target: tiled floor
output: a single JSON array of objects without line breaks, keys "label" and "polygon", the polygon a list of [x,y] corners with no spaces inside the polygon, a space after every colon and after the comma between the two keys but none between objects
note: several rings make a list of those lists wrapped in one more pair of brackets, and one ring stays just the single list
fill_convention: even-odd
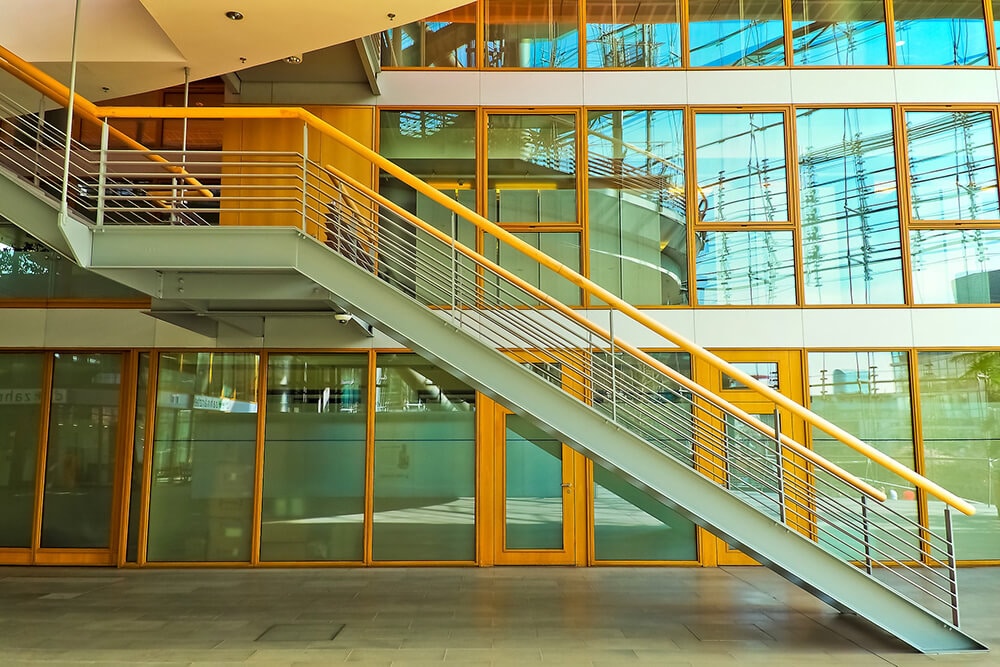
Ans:
[{"label": "tiled floor", "polygon": [[49,664],[208,665],[243,663],[258,665],[429,665],[444,662],[459,665],[620,665],[639,662],[660,665],[793,665],[855,667],[870,665],[1000,665],[1000,568],[962,569],[963,630],[998,649],[992,653],[926,656],[915,653],[856,618],[844,616],[762,568],[487,568],[184,570],[133,570],[0,567],[0,666]]}]

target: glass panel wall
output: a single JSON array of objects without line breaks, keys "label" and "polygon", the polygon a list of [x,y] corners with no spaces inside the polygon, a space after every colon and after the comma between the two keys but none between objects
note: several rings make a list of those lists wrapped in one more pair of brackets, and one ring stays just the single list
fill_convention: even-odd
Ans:
[{"label": "glass panel wall", "polygon": [[563,549],[563,530],[562,443],[517,414],[508,414],[506,418],[504,479],[505,549]]},{"label": "glass panel wall", "polygon": [[[960,560],[1000,559],[1000,380],[995,387],[992,379],[1000,377],[1000,351],[920,351],[918,357],[921,425],[926,476],[975,505],[978,514],[955,523],[956,555]],[[930,526],[938,535],[943,535],[943,502],[928,497]]]},{"label": "glass panel wall", "polygon": [[916,229],[910,231],[910,250],[913,281],[914,304],[985,304],[1000,303],[1000,229],[953,229],[931,230]]},{"label": "glass panel wall", "polygon": [[696,115],[696,163],[699,197],[705,197],[703,222],[771,222],[788,220],[784,119],[783,113],[765,112],[761,113],[700,113]]},{"label": "glass panel wall", "polygon": [[96,353],[78,354],[56,353],[54,357],[53,385],[45,468],[45,479],[40,546],[44,548],[109,548],[111,519],[118,437],[122,358],[118,353]]},{"label": "glass panel wall", "polygon": [[413,23],[391,28],[381,34],[381,66],[386,67],[476,67],[476,2]]},{"label": "glass panel wall", "polygon": [[908,111],[906,115],[907,146],[913,218],[917,220],[970,220],[997,219],[1000,208],[997,187],[997,172],[992,114],[985,111],[963,111],[949,112],[927,111]]},{"label": "glass panel wall", "polygon": [[[877,352],[808,352],[810,409],[911,469],[915,464],[908,354],[904,352],[881,351]],[[918,518],[915,488],[910,483],[818,430],[813,428],[812,443],[815,452],[887,494],[890,508],[915,522]],[[833,487],[820,487],[826,492],[855,496],[858,492],[824,473],[821,478]],[[839,542],[837,535],[828,535],[821,531],[817,539],[831,549],[837,550]],[[913,548],[915,558],[917,545],[892,544],[894,548]]]},{"label": "glass panel wall", "polygon": [[364,511],[368,354],[271,354],[268,359],[267,404],[265,431],[260,558],[264,561],[362,560]]},{"label": "glass panel wall", "polygon": [[698,301],[699,305],[786,305],[796,303],[793,235],[791,231],[768,231],[750,232],[735,231],[731,232],[705,232],[702,237],[704,242],[696,257],[696,270]]},{"label": "glass panel wall", "polygon": [[545,2],[525,2],[521,0],[485,0],[486,7],[485,42],[485,66],[505,68],[579,68],[578,19],[579,8],[577,0],[549,0]]},{"label": "glass panel wall", "polygon": [[681,37],[680,22],[681,0],[586,0],[586,68],[611,68],[644,67],[648,68],[679,67],[681,63]]},{"label": "glass panel wall", "polygon": [[805,291],[804,300],[810,304],[897,304],[903,302],[902,256],[893,135],[893,123],[891,109],[802,109],[797,112],[797,133],[799,148],[800,197]]},{"label": "glass panel wall", "polygon": [[983,0],[950,0],[943,2],[924,0],[893,0],[897,63],[901,65],[920,65],[924,66],[943,65],[988,65],[988,55]]},{"label": "glass panel wall", "polygon": [[687,251],[687,219],[685,197],[683,112],[679,110],[614,110],[589,112],[587,135],[590,278],[630,303],[646,305],[684,304],[688,302]]},{"label": "glass panel wall", "polygon": [[[510,272],[546,293],[568,305],[581,306],[581,291],[570,282],[509,245],[499,242],[491,235],[484,240],[484,255]],[[580,234],[573,232],[546,232],[542,233],[520,232],[513,235],[546,254],[565,266],[579,273],[580,267]],[[510,286],[493,276],[486,276],[486,282],[493,288],[483,295],[493,304],[518,305],[537,305],[538,301],[520,289]]]},{"label": "glass panel wall", "polygon": [[884,0],[853,0],[849,2],[830,2],[826,0],[792,0],[792,41],[794,56],[794,65],[813,66],[856,65],[867,66],[888,65],[887,41]]},{"label": "glass panel wall", "polygon": [[147,557],[148,561],[248,561],[250,557],[251,529],[256,447],[258,355],[253,353],[172,352],[160,354],[157,387]]},{"label": "glass panel wall", "polygon": [[37,462],[41,421],[42,402],[44,398],[44,355],[40,353],[19,353],[7,352],[0,355],[0,548],[30,548],[32,544]]},{"label": "glass panel wall", "polygon": [[720,2],[716,0],[689,0],[689,27],[690,67],[763,66],[780,66],[785,64],[785,57],[782,0],[741,0],[737,2]]},{"label": "glass panel wall", "polygon": [[475,559],[475,451],[475,393],[473,389],[413,354],[381,354],[377,356],[376,387],[373,553],[374,560],[427,561],[471,561]]}]

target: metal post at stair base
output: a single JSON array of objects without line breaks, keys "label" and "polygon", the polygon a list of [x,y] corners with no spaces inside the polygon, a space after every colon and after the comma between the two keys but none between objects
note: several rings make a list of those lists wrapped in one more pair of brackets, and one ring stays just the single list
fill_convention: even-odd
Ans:
[{"label": "metal post at stair base", "polygon": [[105,214],[106,196],[107,166],[110,129],[109,123],[106,120],[102,125],[99,166],[99,170],[97,192],[97,201],[96,226],[103,226]]},{"label": "metal post at stair base", "polygon": [[774,412],[774,427],[776,452],[777,472],[777,500],[780,522],[785,523],[786,518],[785,495],[785,481],[781,437],[781,417],[779,408],[775,407]]},{"label": "metal post at stair base", "polygon": [[302,234],[308,234],[307,221],[307,190],[308,168],[309,132],[307,123],[303,123],[303,138],[302,161],[302,210],[301,214],[302,220]]},{"label": "metal post at stair base", "polygon": [[944,512],[945,534],[948,564],[949,578],[949,589],[953,623],[955,627],[959,627],[960,623],[959,614],[958,588],[957,581],[957,569],[955,553],[951,508],[945,504]]},{"label": "metal post at stair base", "polygon": [[870,533],[870,529],[868,515],[868,496],[862,493],[861,498],[861,509],[862,527],[865,562],[865,569],[867,574],[871,575],[873,571],[873,565],[871,556]]}]

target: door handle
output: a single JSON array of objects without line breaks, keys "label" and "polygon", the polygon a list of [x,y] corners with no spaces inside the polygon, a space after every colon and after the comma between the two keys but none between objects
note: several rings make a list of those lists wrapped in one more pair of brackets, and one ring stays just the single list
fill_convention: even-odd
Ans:
[{"label": "door handle", "polygon": [[565,489],[571,488],[572,484],[567,482],[565,482],[561,484],[561,487]]}]

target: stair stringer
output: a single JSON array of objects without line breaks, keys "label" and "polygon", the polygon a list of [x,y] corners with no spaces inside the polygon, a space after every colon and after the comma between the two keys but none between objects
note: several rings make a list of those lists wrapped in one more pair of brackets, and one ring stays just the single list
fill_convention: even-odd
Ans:
[{"label": "stair stringer", "polygon": [[339,305],[365,319],[431,361],[535,423],[539,427],[747,553],[782,576],[840,610],[855,613],[924,653],[982,650],[985,646],[854,566],[828,553],[815,543],[746,504],[715,483],[636,436],[549,383],[367,271],[292,228],[246,228],[108,227],[94,236],[92,269],[101,272],[108,270],[246,271],[253,266],[263,271],[297,271],[331,293]]}]

